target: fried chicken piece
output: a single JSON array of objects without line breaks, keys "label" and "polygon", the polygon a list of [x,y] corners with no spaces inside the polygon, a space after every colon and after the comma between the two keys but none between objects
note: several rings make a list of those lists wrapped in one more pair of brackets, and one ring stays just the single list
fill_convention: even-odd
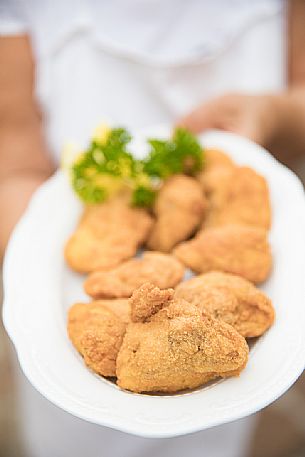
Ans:
[{"label": "fried chicken piece", "polygon": [[248,167],[230,167],[226,166],[221,168],[210,174],[206,180],[207,192],[210,204],[209,210],[204,221],[204,226],[209,227],[220,226],[228,224],[241,224],[261,227],[269,230],[271,223],[271,210],[268,186],[266,180],[252,169]]},{"label": "fried chicken piece", "polygon": [[116,266],[121,262],[133,256],[136,252],[138,247],[145,242],[153,223],[152,219],[145,210],[130,207],[123,199],[118,198],[99,205],[89,206],[86,208],[77,228],[68,241],[65,248],[65,257],[68,264],[73,270],[83,273],[90,272],[97,269],[103,269],[112,268]]},{"label": "fried chicken piece", "polygon": [[271,220],[271,213],[268,187],[265,179],[249,167],[242,167],[236,166],[232,160],[220,150],[206,149],[205,154],[206,163],[203,170],[197,177],[203,185],[209,200],[209,210],[206,218],[204,222],[204,226],[216,226],[235,223],[247,224],[266,228],[270,228]]},{"label": "fried chicken piece", "polygon": [[170,252],[175,245],[181,241],[185,240],[194,233],[196,229],[201,223],[207,203],[202,188],[196,179],[182,175],[176,175],[166,180],[159,192],[154,207],[154,211],[156,215],[156,222],[150,234],[147,245],[150,249],[165,252]]},{"label": "fried chicken piece", "polygon": [[[158,308],[162,308],[150,317],[146,316],[144,322],[133,322],[129,324],[120,350],[117,359],[117,370],[118,386],[136,392],[174,392],[189,388],[195,388],[217,377],[226,377],[238,375],[246,365],[248,357],[248,347],[245,340],[234,328],[227,324],[199,311],[196,306],[179,299],[172,299],[164,301],[164,296],[160,296],[161,291],[146,284],[134,292],[132,299],[132,308],[136,305],[137,300],[143,302],[149,294],[149,302],[153,302],[152,313]],[[142,315],[138,315],[137,320],[142,320]],[[154,302],[153,298],[154,292],[157,296]]]},{"label": "fried chicken piece", "polygon": [[273,324],[275,316],[274,309],[271,300],[251,283],[245,279],[238,276],[220,272],[210,272],[193,278],[180,284],[176,289],[175,294],[176,298],[184,299],[196,306],[201,310],[209,312],[213,317],[221,320],[231,325],[243,336],[247,338],[260,336]]},{"label": "fried chicken piece", "polygon": [[116,372],[116,361],[117,355],[123,340],[127,324],[130,319],[130,308],[127,300],[100,300],[88,304],[80,303],[74,305],[70,308],[68,316],[68,334],[73,344],[83,357],[87,366],[100,375],[109,376],[115,376]]},{"label": "fried chicken piece", "polygon": [[221,150],[212,148],[204,148],[204,167],[198,176],[199,179],[204,181],[207,173],[211,172],[219,168],[227,168],[225,167],[231,168],[235,167],[235,164],[231,158]]},{"label": "fried chicken piece", "polygon": [[203,273],[214,270],[235,274],[243,277],[254,283],[259,283],[264,281],[268,276],[270,272],[272,264],[272,259],[269,245],[267,239],[267,232],[263,228],[239,225],[227,225],[225,226],[203,230],[192,240],[182,243],[175,248],[174,253],[186,266],[199,273]]},{"label": "fried chicken piece", "polygon": [[207,148],[209,149],[204,149],[204,167],[202,171],[197,175],[197,177],[203,186],[208,195],[212,193],[215,185],[217,186],[223,175],[235,168],[236,166],[232,159],[222,151],[217,149],[211,149]]},{"label": "fried chicken piece", "polygon": [[162,289],[175,286],[182,280],[184,273],[184,266],[173,256],[157,252],[145,252],[142,258],[135,258],[125,262],[113,269],[106,271],[99,270],[90,274],[84,284],[84,288],[87,294],[95,298],[111,298],[130,297],[135,289],[148,281],[152,282]]},{"label": "fried chicken piece", "polygon": [[151,283],[145,283],[139,288],[135,290],[132,296],[129,301],[130,305],[131,319],[134,322],[144,322],[148,320],[161,309],[169,304],[169,302],[173,299],[174,295],[174,289],[169,289],[161,290],[156,286]]}]

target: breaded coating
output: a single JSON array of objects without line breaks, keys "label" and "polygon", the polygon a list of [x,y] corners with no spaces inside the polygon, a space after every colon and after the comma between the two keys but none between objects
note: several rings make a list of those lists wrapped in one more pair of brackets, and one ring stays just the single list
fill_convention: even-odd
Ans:
[{"label": "breaded coating", "polygon": [[113,269],[106,271],[99,270],[91,273],[85,282],[84,287],[86,293],[94,298],[111,298],[130,297],[135,289],[148,281],[152,282],[162,289],[175,286],[180,282],[183,277],[185,268],[174,256],[157,252],[145,252],[142,258],[135,258],[125,262]]},{"label": "breaded coating", "polygon": [[118,198],[99,205],[87,206],[77,228],[68,241],[65,248],[65,257],[68,264],[73,270],[83,273],[90,272],[97,269],[106,269],[115,267],[121,262],[133,256],[136,252],[138,247],[145,242],[153,223],[151,216],[144,210],[130,207],[127,202],[120,198]]},{"label": "breaded coating", "polygon": [[207,148],[209,149],[204,149],[204,165],[203,169],[197,176],[197,177],[203,186],[207,194],[210,195],[214,188],[214,186],[218,184],[222,177],[224,175],[231,170],[236,166],[232,159],[222,151],[217,149],[211,149]]},{"label": "breaded coating", "polygon": [[161,290],[153,284],[148,282],[144,284],[133,292],[132,296],[129,301],[130,305],[131,319],[134,322],[144,322],[149,319],[161,309],[169,304],[170,300],[172,300],[174,296],[174,289]]},{"label": "breaded coating", "polygon": [[267,278],[271,270],[272,262],[272,258],[269,245],[267,238],[267,232],[263,228],[239,225],[226,225],[226,226],[202,230],[194,239],[180,244],[174,250],[174,255],[188,267],[198,273],[203,273],[215,270],[235,274],[243,277],[254,283],[261,283]]},{"label": "breaded coating", "polygon": [[176,289],[175,293],[175,297],[184,299],[196,306],[201,310],[208,311],[213,317],[221,320],[231,325],[243,336],[247,338],[252,337],[257,337],[263,334],[274,322],[275,314],[271,300],[251,283],[245,279],[238,276],[220,272],[210,272],[193,278],[180,284]]},{"label": "breaded coating", "polygon": [[209,227],[220,226],[228,224],[239,224],[256,226],[269,229],[271,224],[271,210],[268,186],[266,180],[252,169],[248,167],[226,167],[221,169],[218,168],[214,173],[209,175],[206,181],[207,191],[210,205],[204,223],[204,227]]},{"label": "breaded coating", "polygon": [[233,168],[235,165],[232,159],[226,154],[222,151],[218,149],[208,148],[204,148],[204,167],[201,173],[198,175],[199,179],[204,178],[207,173],[216,169],[226,167]]},{"label": "breaded coating", "polygon": [[156,221],[148,239],[147,245],[150,249],[165,252],[170,252],[175,245],[180,242],[189,238],[195,231],[197,227],[201,224],[207,203],[203,190],[200,184],[196,179],[182,175],[176,175],[166,180],[159,192],[154,207],[154,211],[156,215]]},{"label": "breaded coating", "polygon": [[88,304],[80,303],[74,305],[70,308],[68,316],[68,334],[73,344],[83,357],[87,366],[97,373],[104,376],[115,376],[116,372],[116,360],[118,352],[122,343],[129,317],[129,305],[127,300],[100,300]]},{"label": "breaded coating", "polygon": [[104,299],[102,300],[96,300],[92,303],[99,303],[104,306],[108,309],[113,312],[122,320],[127,324],[131,321],[131,309],[129,301],[126,299]]},{"label": "breaded coating", "polygon": [[[117,359],[117,370],[118,386],[136,392],[174,392],[189,388],[195,388],[217,377],[226,377],[238,375],[246,365],[248,357],[248,347],[246,341],[234,328],[227,324],[199,311],[197,307],[182,300],[174,299],[166,302],[164,307],[147,321],[129,324],[120,350]],[[154,293],[153,289],[147,292],[150,296]],[[155,293],[158,297],[160,292],[155,288]],[[160,298],[162,307],[164,297]],[[145,298],[142,292],[141,301]]]}]

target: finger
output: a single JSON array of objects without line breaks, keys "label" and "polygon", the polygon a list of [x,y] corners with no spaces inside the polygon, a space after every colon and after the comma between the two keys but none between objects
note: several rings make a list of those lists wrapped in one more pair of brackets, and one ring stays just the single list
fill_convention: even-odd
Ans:
[{"label": "finger", "polygon": [[214,128],[218,128],[218,122],[215,117],[215,113],[210,109],[209,105],[203,105],[181,118],[177,121],[176,126],[184,127],[194,133],[199,133],[205,130]]},{"label": "finger", "polygon": [[227,130],[249,139],[254,142],[263,146],[265,145],[265,140],[264,135],[262,129],[258,127],[258,125],[252,122],[253,123],[249,123],[237,125],[227,129]]}]

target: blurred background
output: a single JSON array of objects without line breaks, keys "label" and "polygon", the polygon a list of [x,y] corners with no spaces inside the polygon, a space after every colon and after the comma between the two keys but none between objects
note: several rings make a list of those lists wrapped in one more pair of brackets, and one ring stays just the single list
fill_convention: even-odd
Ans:
[{"label": "blurred background", "polygon": [[[135,127],[152,123],[172,122],[195,107],[197,103],[230,92],[254,93],[279,92],[287,87],[298,88],[305,83],[305,17],[304,0],[254,0],[246,0],[198,2],[177,2],[180,6],[180,20],[187,16],[183,10],[193,5],[193,15],[183,36],[180,32],[180,22],[172,31],[172,10],[177,15],[177,7],[170,9],[169,3],[159,1],[160,27],[149,27],[153,11],[139,8],[145,3],[135,0],[138,16],[128,6],[133,1],[101,2],[95,1],[0,0],[0,35],[18,35],[33,32],[40,84],[37,91],[42,106],[36,106],[32,99],[34,66],[32,52],[26,39],[17,47],[17,39],[0,54],[0,130],[7,119],[8,136],[0,139],[0,173],[0,180],[16,169],[16,164],[9,161],[16,151],[17,172],[23,159],[25,171],[29,168],[36,180],[31,191],[53,171],[41,142],[40,127],[43,107],[46,113],[48,145],[57,162],[63,142],[89,131],[102,115],[107,119],[117,116],[116,121],[124,125]],[[305,375],[303,375],[287,393],[274,403],[259,413],[255,432],[244,457],[305,457]],[[0,319],[0,457],[33,457],[26,454],[21,441],[20,407],[13,367],[16,355]],[[305,182],[305,129],[302,124],[305,114],[301,117],[297,111],[302,143],[293,130],[294,149],[302,149],[302,156],[290,154],[285,143],[282,162],[291,169]],[[13,182],[0,201],[1,223],[4,227],[7,218],[2,216],[19,205],[9,198],[16,198],[17,191],[25,198],[19,209],[28,202],[29,188],[21,189]],[[198,56],[198,61],[175,76],[175,64],[166,72],[162,65],[172,56],[164,43],[171,44],[174,30],[177,42],[174,51],[179,51],[173,61]],[[102,19],[111,39],[123,42],[121,51],[112,55],[104,41]],[[136,49],[135,55],[148,52],[143,62],[124,56],[125,40]],[[286,22],[287,4],[294,6],[294,29]],[[107,20],[102,7],[116,4],[121,7],[112,11],[111,21]],[[206,15],[198,16],[196,8],[207,7],[214,20],[206,20]],[[150,60],[152,49],[161,52],[155,69]],[[26,95],[21,101],[13,97],[24,82]],[[147,40],[139,39],[136,34],[139,25]],[[26,143],[26,133],[21,130],[30,125],[30,139]],[[24,18],[17,6],[27,6]],[[11,215],[11,227],[17,218],[17,213]],[[223,126],[218,119],[210,128]],[[249,127],[258,126],[250,116]],[[16,140],[14,135],[17,129],[22,132]],[[1,111],[2,106],[9,107],[7,114]],[[89,14],[84,14],[83,5],[87,5]],[[289,126],[292,130],[296,123],[293,118]],[[3,292],[0,287],[0,312]],[[128,18],[130,22],[129,31],[125,26]],[[248,136],[257,140],[249,129]],[[157,29],[151,36],[145,32]],[[256,22],[251,19],[256,9]],[[206,65],[201,59],[206,52]],[[187,40],[189,48],[182,46]],[[6,60],[7,65],[3,65],[1,58]],[[22,58],[16,57],[18,49]],[[244,135],[243,129],[235,131]],[[32,154],[32,164],[27,164]],[[45,58],[48,49],[49,61]],[[11,99],[17,104],[11,106]],[[201,17],[205,20],[202,28]]]},{"label": "blurred background", "polygon": [[[259,420],[251,443],[250,443],[247,457],[305,457],[305,375],[303,374],[291,389],[277,401],[258,414]],[[24,454],[19,434],[18,411],[18,402],[14,385],[13,371],[10,364],[13,356],[15,356],[14,350],[0,320],[0,437],[0,457],[31,457]],[[284,163],[299,176],[304,186],[305,180],[305,158],[289,160]],[[1,288],[1,304],[2,302],[2,286]]]}]

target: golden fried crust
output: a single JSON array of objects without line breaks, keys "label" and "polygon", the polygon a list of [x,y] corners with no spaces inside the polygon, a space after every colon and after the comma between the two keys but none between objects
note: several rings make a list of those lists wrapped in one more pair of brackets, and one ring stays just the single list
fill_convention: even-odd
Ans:
[{"label": "golden fried crust", "polygon": [[131,321],[131,309],[129,301],[126,299],[103,299],[101,300],[97,300],[93,302],[104,306],[118,316],[121,320],[127,324]]},{"label": "golden fried crust", "polygon": [[173,252],[179,260],[194,271],[200,273],[216,270],[235,274],[243,277],[254,283],[259,283],[264,281],[268,276],[270,272],[272,264],[272,259],[269,245],[267,239],[267,232],[262,228],[238,225],[229,225],[221,227],[203,230],[192,240],[182,243],[175,248]]},{"label": "golden fried crust", "polygon": [[106,376],[115,376],[116,370],[116,360],[126,329],[127,323],[129,320],[129,305],[127,300],[116,300],[106,301],[96,301],[89,304],[78,303],[70,308],[68,316],[68,334],[73,344],[83,357],[87,366],[97,373]]},{"label": "golden fried crust", "polygon": [[[117,358],[117,370],[118,386],[136,392],[174,392],[185,389],[197,387],[214,378],[238,375],[245,366],[248,358],[248,347],[244,338],[230,326],[199,311],[197,307],[182,300],[175,299],[167,303],[165,307],[151,317],[149,321],[129,324],[125,337]],[[154,292],[158,295],[158,289]]]},{"label": "golden fried crust", "polygon": [[145,252],[142,258],[136,258],[128,261],[109,271],[98,271],[91,273],[85,282],[84,286],[86,293],[94,298],[109,298],[130,297],[135,289],[148,281],[153,283],[162,289],[176,286],[182,278],[184,274],[184,266],[173,256],[157,252]]},{"label": "golden fried crust", "polygon": [[235,165],[233,161],[229,156],[219,149],[207,148],[208,149],[204,149],[204,154],[205,160],[204,171],[207,171],[206,172],[219,167],[234,167]]},{"label": "golden fried crust", "polygon": [[145,283],[140,287],[133,292],[132,296],[129,301],[131,313],[131,320],[134,322],[144,322],[149,319],[161,309],[169,304],[172,299],[174,295],[174,290],[172,289],[161,290],[152,283]]},{"label": "golden fried crust", "polygon": [[164,252],[170,252],[175,245],[191,236],[201,223],[207,204],[202,188],[196,179],[181,175],[175,175],[165,182],[160,190],[155,203],[154,210],[156,217],[156,222],[148,239],[147,246],[151,249]]},{"label": "golden fried crust", "polygon": [[263,334],[274,322],[275,314],[271,300],[261,291],[248,281],[241,277],[220,272],[211,272],[196,277],[182,283],[178,286],[175,292],[175,297],[182,298],[196,306],[200,309],[207,311],[215,318],[220,319],[231,325],[244,337],[257,337]]},{"label": "golden fried crust", "polygon": [[206,185],[210,203],[210,207],[204,222],[205,227],[219,226],[227,224],[242,224],[261,227],[269,229],[271,224],[271,210],[268,186],[266,180],[252,169],[248,167],[224,167],[226,168],[217,169],[206,178]]},{"label": "golden fried crust", "polygon": [[106,269],[115,267],[121,262],[133,256],[136,252],[138,246],[144,243],[151,229],[153,222],[152,218],[143,209],[131,208],[123,199],[114,199],[110,201],[99,205],[90,206],[86,208],[77,228],[68,241],[65,248],[65,257],[68,264],[73,270],[83,273],[90,272],[97,269]]},{"label": "golden fried crust", "polygon": [[231,170],[236,166],[230,157],[226,155],[223,151],[215,149],[204,149],[204,167],[202,171],[197,175],[197,179],[200,181],[208,195],[210,195],[214,188],[214,186],[218,184],[223,175],[224,175]]}]

